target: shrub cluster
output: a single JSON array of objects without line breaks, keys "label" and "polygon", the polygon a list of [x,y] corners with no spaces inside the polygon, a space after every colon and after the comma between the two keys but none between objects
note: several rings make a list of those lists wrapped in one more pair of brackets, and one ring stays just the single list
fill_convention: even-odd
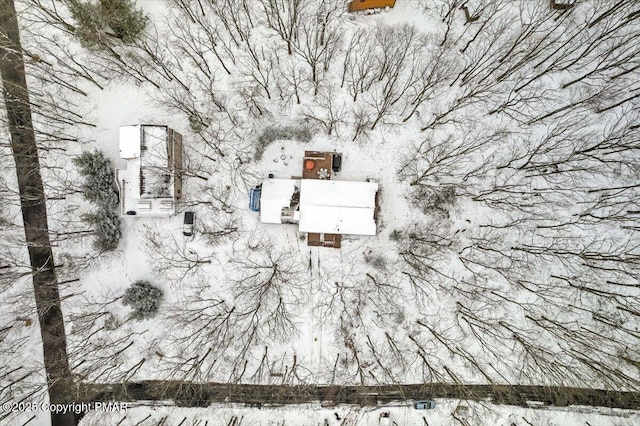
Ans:
[{"label": "shrub cluster", "polygon": [[381,254],[370,252],[365,253],[364,258],[365,262],[370,265],[376,269],[381,270],[385,270],[387,265],[387,260],[385,256]]},{"label": "shrub cluster", "polygon": [[100,251],[110,251],[117,248],[121,235],[118,207],[118,196],[114,186],[114,174],[111,162],[101,151],[90,152],[85,150],[81,155],[73,159],[73,163],[79,170],[84,179],[82,190],[84,198],[96,205],[96,211],[83,215],[82,219],[94,226],[94,247]]},{"label": "shrub cluster", "polygon": [[112,40],[118,39],[125,43],[131,43],[137,40],[147,25],[147,18],[140,9],[136,9],[134,1],[130,0],[99,0],[95,2],[72,0],[68,0],[69,9],[76,23],[75,33],[81,43],[86,47],[95,49],[109,45]]},{"label": "shrub cluster", "polygon": [[416,204],[426,214],[438,216],[444,218],[449,218],[449,211],[456,201],[456,190],[454,186],[445,186],[437,188],[429,188],[425,186],[420,186],[412,194]]},{"label": "shrub cluster", "polygon": [[400,242],[402,240],[403,236],[404,235],[402,230],[396,229],[392,231],[391,231],[389,235],[389,239],[392,241],[396,242]]},{"label": "shrub cluster", "polygon": [[312,132],[309,126],[302,124],[296,125],[279,125],[267,126],[263,131],[258,138],[256,147],[255,160],[257,161],[261,160],[264,152],[271,143],[277,140],[291,140],[304,142],[308,142],[312,137]]},{"label": "shrub cluster", "polygon": [[158,310],[163,296],[162,291],[148,282],[149,281],[137,280],[130,287],[125,290],[122,302],[125,306],[130,306],[133,311],[131,315],[131,318],[139,320],[154,317]]}]

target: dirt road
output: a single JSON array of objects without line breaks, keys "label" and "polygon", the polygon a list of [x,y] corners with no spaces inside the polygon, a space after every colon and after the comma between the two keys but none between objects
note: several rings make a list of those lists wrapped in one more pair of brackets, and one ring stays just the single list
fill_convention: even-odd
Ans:
[{"label": "dirt road", "polygon": [[84,401],[105,401],[174,400],[178,406],[206,406],[213,402],[232,402],[256,405],[267,404],[279,405],[312,402],[320,402],[325,405],[338,404],[355,404],[365,406],[375,406],[394,401],[435,398],[448,398],[490,401],[494,403],[524,406],[535,404],[558,406],[579,405],[611,407],[629,409],[640,409],[640,392],[621,392],[582,388],[526,386],[430,384],[370,386],[312,386],[242,385],[215,383],[197,384],[185,382],[151,381],[123,384],[83,384],[80,388],[80,394]]}]

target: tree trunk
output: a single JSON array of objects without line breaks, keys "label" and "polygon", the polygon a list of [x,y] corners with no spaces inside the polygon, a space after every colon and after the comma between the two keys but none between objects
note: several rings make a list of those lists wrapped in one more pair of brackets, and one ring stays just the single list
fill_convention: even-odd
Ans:
[{"label": "tree trunk", "polygon": [[[0,0],[0,69],[3,85],[3,94],[11,138],[11,148],[15,162],[27,248],[29,253],[36,305],[38,314],[43,345],[44,365],[46,373],[50,403],[63,403],[72,401],[75,387],[71,378],[68,361],[64,323],[49,236],[45,197],[34,133],[17,17],[13,0]],[[52,425],[57,426],[77,425],[74,413],[61,414],[51,412]]]}]

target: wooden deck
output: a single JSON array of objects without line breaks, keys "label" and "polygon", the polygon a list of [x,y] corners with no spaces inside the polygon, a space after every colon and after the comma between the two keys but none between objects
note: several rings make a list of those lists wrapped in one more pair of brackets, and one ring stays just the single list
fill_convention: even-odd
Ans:
[{"label": "wooden deck", "polygon": [[322,247],[339,248],[341,247],[341,234],[331,234],[311,233],[307,233],[307,238],[308,246]]},{"label": "wooden deck", "polygon": [[[305,151],[305,155],[302,162],[302,179],[321,179],[320,174],[320,169],[326,169],[327,173],[326,179],[331,179],[333,173],[332,169],[333,153],[329,152],[309,151]],[[337,234],[307,233],[307,240],[308,246],[320,247],[339,248],[341,247],[341,243],[342,235]],[[305,169],[307,160],[312,160],[315,164],[314,168],[310,170]]]},{"label": "wooden deck", "polygon": [[[328,174],[326,179],[331,179],[332,173],[332,153],[325,152],[309,151],[305,151],[305,155],[302,164],[302,179],[320,179],[319,174],[320,169],[327,169]],[[315,162],[315,167],[311,170],[307,170],[305,166],[308,159]]]}]

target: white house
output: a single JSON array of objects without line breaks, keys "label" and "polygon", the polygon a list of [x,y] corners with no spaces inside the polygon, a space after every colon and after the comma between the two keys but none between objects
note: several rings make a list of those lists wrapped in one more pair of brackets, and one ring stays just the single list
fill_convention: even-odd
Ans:
[{"label": "white house", "polygon": [[150,125],[130,125],[121,127],[119,134],[120,157],[127,160],[127,169],[116,169],[116,179],[120,194],[121,208],[121,215],[160,216],[167,216],[175,213],[176,201],[182,197],[182,136],[166,126]]},{"label": "white house", "polygon": [[378,190],[378,184],[374,182],[366,182],[302,179],[300,193],[300,207],[299,230],[303,232],[312,233],[346,234],[355,235],[376,235],[376,230],[375,214],[376,210],[376,194]]},{"label": "white house", "polygon": [[374,182],[364,182],[310,179],[267,179],[262,183],[260,201],[260,220],[264,223],[297,223],[301,232],[325,234],[376,235],[376,214],[377,210],[376,197],[378,190],[378,184]]}]

